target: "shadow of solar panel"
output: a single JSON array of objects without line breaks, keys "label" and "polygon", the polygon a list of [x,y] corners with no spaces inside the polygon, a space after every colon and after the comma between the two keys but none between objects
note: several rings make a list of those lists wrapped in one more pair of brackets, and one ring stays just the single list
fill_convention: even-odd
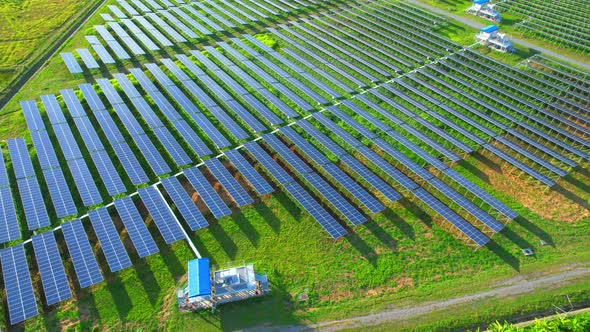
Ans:
[{"label": "shadow of solar panel", "polygon": [[182,185],[175,176],[167,178],[161,179],[162,185],[185,221],[193,231],[209,226],[208,223]]},{"label": "shadow of solar panel", "polygon": [[72,295],[57,244],[52,230],[44,233],[32,236],[32,242],[38,267],[40,274],[47,305],[51,305],[72,297]]},{"label": "shadow of solar panel", "polygon": [[212,158],[205,161],[205,164],[209,170],[221,184],[230,195],[237,205],[241,207],[245,205],[253,203],[253,200],[248,194],[217,158]]},{"label": "shadow of solar panel", "polygon": [[31,280],[27,258],[25,253],[24,244],[20,243],[10,247],[0,250],[0,257],[8,307],[8,311],[11,325],[14,325],[27,319],[38,315],[36,299]]},{"label": "shadow of solar panel", "polygon": [[92,225],[108,264],[111,272],[116,272],[132,265],[131,261],[120,239],[117,231],[106,208],[103,207],[96,210],[92,210],[88,212]]},{"label": "shadow of solar panel", "polygon": [[347,234],[347,231],[310,195],[295,181],[284,186],[285,190],[310,214],[330,235],[332,238],[337,239]]},{"label": "shadow of solar panel", "polygon": [[192,167],[184,170],[185,175],[193,187],[203,200],[211,212],[217,219],[231,214],[231,211],[203,175],[197,167]]},{"label": "shadow of solar panel", "polygon": [[233,149],[225,152],[226,156],[229,160],[244,177],[250,184],[259,195],[264,195],[272,193],[274,190],[270,184],[256,171],[240,153],[238,150]]},{"label": "shadow of solar panel", "polygon": [[81,221],[77,219],[73,221],[65,223],[61,225],[65,240],[76,272],[77,278],[81,288],[85,288],[104,280],[100,270]]},{"label": "shadow of solar panel", "polygon": [[166,243],[170,244],[184,238],[182,231],[171,210],[159,192],[157,188],[151,186],[137,190],[143,202],[160,232]]}]

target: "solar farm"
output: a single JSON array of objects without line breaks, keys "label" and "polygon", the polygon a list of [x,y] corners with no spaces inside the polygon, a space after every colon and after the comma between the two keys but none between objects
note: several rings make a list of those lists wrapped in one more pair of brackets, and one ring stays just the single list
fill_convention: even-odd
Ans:
[{"label": "solar farm", "polygon": [[[537,53],[513,66],[439,34],[450,25],[446,18],[402,1],[246,0],[219,1],[161,0],[117,0],[104,3],[89,29],[80,30],[84,46],[64,47],[56,54],[62,70],[78,83],[39,93],[37,97],[18,102],[27,130],[0,143],[0,260],[4,291],[5,328],[34,326],[63,307],[92,304],[101,308],[104,292],[118,293],[136,272],[146,292],[165,270],[170,289],[155,290],[172,294],[185,275],[187,259],[207,257],[220,267],[229,261],[246,260],[269,275],[271,295],[226,306],[229,313],[283,301],[285,296],[328,286],[313,278],[336,260],[365,266],[358,277],[384,273],[382,284],[363,284],[364,290],[377,286],[399,291],[397,276],[411,275],[418,281],[448,272],[440,262],[414,252],[426,242],[458,264],[454,269],[518,271],[523,249],[536,247],[539,240],[549,246],[538,248],[540,257],[551,257],[559,244],[587,247],[579,234],[587,234],[590,148],[590,73]],[[589,24],[586,2],[507,1],[496,8],[528,17],[520,27],[584,54],[590,48],[588,33],[569,31]],[[541,216],[528,202],[518,201],[524,193],[533,197],[566,197],[575,222],[562,228],[559,217]],[[80,310],[90,323],[123,329],[136,328],[132,314],[119,314],[116,322],[96,319],[109,309]],[[303,262],[307,247],[286,248],[281,245],[289,237],[305,238],[310,252],[318,252],[326,267]],[[148,297],[158,316],[161,307],[187,325],[192,317],[152,294]],[[267,321],[282,323],[293,321],[266,317],[261,322],[251,318],[217,328],[238,329]],[[132,294],[121,299],[113,295],[109,307],[140,306]],[[303,286],[281,288],[279,281],[300,273]],[[336,268],[323,283],[355,279]],[[424,276],[414,264],[438,265],[433,275]],[[262,226],[248,219],[257,214],[274,216]],[[291,255],[272,260],[274,245]],[[199,324],[219,316],[209,313],[198,316]],[[316,297],[331,298],[322,303],[338,303],[325,290]],[[554,236],[544,231],[545,224],[560,230]],[[176,329],[152,322],[148,329]],[[505,193],[507,186],[525,191]],[[547,16],[560,23],[547,24]],[[148,266],[161,259],[161,267]]]}]

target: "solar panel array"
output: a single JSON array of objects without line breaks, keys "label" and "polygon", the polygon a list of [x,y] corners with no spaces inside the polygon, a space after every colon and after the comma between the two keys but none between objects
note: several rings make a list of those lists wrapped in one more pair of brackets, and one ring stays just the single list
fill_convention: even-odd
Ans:
[{"label": "solar panel array", "polygon": [[104,280],[93,252],[87,236],[81,221],[79,219],[62,224],[61,227],[68,250],[74,266],[79,284],[81,288],[85,288],[95,284]]},{"label": "solar panel array", "polygon": [[32,236],[32,242],[38,267],[40,274],[47,306],[63,301],[73,296],[72,295],[65,272],[55,237],[53,232],[47,232]]},{"label": "solar panel array", "polygon": [[156,253],[160,251],[159,250],[153,238],[149,232],[132,199],[127,197],[113,201],[121,220],[124,225],[139,256],[139,257],[143,258]]},{"label": "solar panel array", "polygon": [[5,166],[1,147],[0,149],[0,243],[5,243],[14,240],[19,239],[21,236],[15,208],[7,172]]},{"label": "solar panel array", "polygon": [[14,325],[28,319],[38,315],[38,311],[34,292],[24,245],[22,243],[0,250],[0,260],[2,267],[3,278],[8,306],[8,311],[10,319],[10,323]]}]

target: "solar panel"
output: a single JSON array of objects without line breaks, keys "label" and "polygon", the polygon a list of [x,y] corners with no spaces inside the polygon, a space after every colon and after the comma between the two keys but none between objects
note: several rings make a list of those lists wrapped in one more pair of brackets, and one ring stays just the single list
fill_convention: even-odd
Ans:
[{"label": "solar panel", "polygon": [[49,231],[44,233],[32,236],[32,242],[38,267],[40,274],[47,305],[51,305],[62,301],[72,297],[72,295],[56,241],[53,232]]},{"label": "solar panel", "polygon": [[413,173],[417,175],[424,180],[428,180],[434,177],[434,175],[413,161],[398,150],[394,148],[382,139],[378,138],[373,140],[375,144],[389,155],[396,161],[400,163],[410,170]]},{"label": "solar panel", "polygon": [[61,227],[67,247],[71,257],[78,280],[81,288],[85,288],[104,280],[102,275],[83,226],[80,220],[76,218],[76,220],[62,224]]},{"label": "solar panel", "polygon": [[41,130],[45,130],[45,126],[42,119],[36,104],[35,100],[28,100],[26,101],[21,101],[20,104],[28,127],[31,132]]},{"label": "solar panel", "polygon": [[262,147],[255,142],[245,142],[244,145],[247,151],[253,156],[256,161],[260,163],[275,180],[280,184],[284,185],[294,181],[292,177],[282,168],[277,164],[267,152],[262,149]]},{"label": "solar panel", "polygon": [[148,50],[153,51],[157,51],[161,49],[142,31],[142,30],[138,28],[132,20],[128,19],[122,19],[121,21],[131,32]]},{"label": "solar panel", "polygon": [[55,168],[43,170],[43,173],[46,183],[57,217],[60,218],[76,214],[77,210],[62,171],[61,168]]},{"label": "solar panel", "polygon": [[206,117],[206,116],[200,113],[194,113],[190,116],[196,123],[200,128],[208,137],[218,148],[227,148],[230,144],[229,142],[219,131]]},{"label": "solar panel", "polygon": [[373,213],[378,213],[384,210],[385,208],[382,204],[364,189],[349,176],[345,173],[337,166],[331,163],[329,164],[323,165],[323,169],[332,177],[338,182],[341,188],[348,193],[357,199],[362,204]]},{"label": "solar panel", "polygon": [[266,134],[262,136],[264,140],[294,171],[295,171],[301,174],[304,174],[312,172],[312,169],[308,166],[296,155],[283,143],[275,136],[272,134]]},{"label": "solar panel", "polygon": [[[8,187],[0,187],[0,243],[4,243],[21,238],[21,236],[18,222],[15,208],[12,196],[11,189]],[[2,162],[1,157],[0,162]],[[0,174],[2,171],[0,169]]]},{"label": "solar panel", "polygon": [[150,18],[157,25],[169,36],[176,42],[187,42],[187,40],[167,23],[154,13],[150,13],[146,15],[146,16]]},{"label": "solar panel", "polygon": [[208,223],[182,185],[175,176],[167,178],[161,179],[161,183],[185,221],[193,231],[209,226]]},{"label": "solar panel", "polygon": [[284,186],[285,190],[315,219],[330,235],[332,238],[337,239],[347,234],[347,231],[310,195],[295,181]]},{"label": "solar panel", "polygon": [[171,47],[175,45],[148,21],[144,17],[140,16],[139,16],[135,18],[137,22],[139,22],[160,44],[161,45],[167,47]]},{"label": "solar panel", "polygon": [[212,34],[212,32],[207,29],[189,16],[189,15],[182,11],[180,8],[174,7],[175,8],[171,8],[171,11],[178,15],[181,18],[186,22],[196,29],[203,35],[207,36]]},{"label": "solar panel", "polygon": [[534,169],[526,164],[513,157],[501,150],[490,144],[485,144],[484,148],[500,158],[504,160],[513,166],[519,169],[530,176],[536,179],[545,185],[549,187],[555,185],[555,181],[551,180],[550,178],[539,172]]},{"label": "solar panel", "polygon": [[138,189],[138,193],[165,241],[169,244],[183,239],[184,237],[182,230],[170,208],[156,187],[152,186],[144,188]]},{"label": "solar panel", "polygon": [[94,182],[93,177],[88,168],[84,159],[78,159],[74,160],[69,160],[67,163],[79,193],[82,199],[83,204],[88,207],[97,204],[102,203],[102,198]]},{"label": "solar panel", "polygon": [[341,156],[341,162],[348,167],[357,175],[369,184],[373,190],[376,190],[391,201],[393,202],[398,200],[403,197],[389,185],[351,155],[346,154],[346,155]]},{"label": "solar panel", "polygon": [[304,130],[308,134],[313,138],[318,141],[321,145],[323,147],[330,151],[333,155],[340,156],[346,154],[346,151],[344,150],[333,141],[308,122],[306,119],[301,119],[295,123]]},{"label": "solar panel", "polygon": [[84,158],[79,148],[68,124],[63,124],[59,124],[53,125],[53,128],[58,142],[59,142],[62,151],[66,160],[70,160]]},{"label": "solar panel", "polygon": [[195,39],[200,37],[195,32],[169,12],[167,11],[159,11],[159,15],[160,14],[165,17],[168,22],[169,22],[178,29],[188,37],[192,39]]},{"label": "solar panel", "polygon": [[174,123],[176,129],[183,138],[191,147],[197,154],[199,156],[206,156],[211,154],[212,152],[189,125],[186,121],[182,120]]},{"label": "solar panel", "polygon": [[50,223],[46,208],[43,202],[43,197],[38,183],[36,177],[25,178],[17,179],[17,184],[22,204],[29,230],[33,230],[50,225]]},{"label": "solar panel", "polygon": [[156,175],[160,175],[170,173],[171,170],[156,148],[147,135],[141,135],[133,137],[133,138],[139,149]]},{"label": "solar panel", "polygon": [[109,47],[112,49],[116,56],[118,58],[122,60],[130,59],[131,57],[115,39],[106,28],[105,26],[99,25],[95,25],[94,28],[105,41]]},{"label": "solar panel", "polygon": [[82,73],[83,71],[81,67],[76,60],[72,54],[68,52],[64,52],[60,54],[64,62],[70,73],[75,74]]},{"label": "solar panel", "polygon": [[132,265],[131,261],[123,244],[120,239],[117,231],[106,208],[103,207],[96,210],[92,210],[88,212],[90,220],[105,257],[111,271],[112,272],[116,272]]},{"label": "solar panel", "polygon": [[60,92],[64,101],[69,112],[73,118],[81,117],[85,117],[86,113],[83,107],[73,89],[64,89],[59,91]]},{"label": "solar panel", "polygon": [[41,131],[31,132],[31,136],[33,144],[37,153],[37,156],[42,170],[56,167],[60,167],[58,160],[49,137],[46,130]]},{"label": "solar panel", "polygon": [[86,147],[89,152],[101,151],[104,150],[104,146],[101,141],[91,122],[87,116],[80,117],[74,118],[74,122],[83,141]]},{"label": "solar panel", "polygon": [[222,185],[239,207],[253,203],[253,200],[248,194],[240,185],[223,165],[217,158],[212,158],[205,161],[205,164],[209,170]]},{"label": "solar panel", "polygon": [[138,253],[139,257],[143,258],[158,252],[159,250],[131,198],[125,197],[114,201],[114,204],[123,223]]},{"label": "solar panel", "polygon": [[130,15],[135,16],[140,15],[139,12],[138,12],[124,0],[118,0],[119,5],[125,9]]},{"label": "solar panel", "polygon": [[193,187],[216,218],[220,218],[231,214],[231,211],[225,203],[199,170],[197,167],[192,167],[184,170],[185,175]]},{"label": "solar panel", "polygon": [[489,238],[488,238],[478,230],[458,215],[427,192],[423,188],[419,188],[413,192],[422,201],[454,226],[465,235],[468,237],[479,246],[484,246],[489,242]]},{"label": "solar panel", "polygon": [[153,129],[160,142],[165,148],[172,158],[176,164],[180,166],[189,164],[193,164],[191,159],[177,141],[168,130],[166,127],[161,127]]},{"label": "solar panel", "polygon": [[201,14],[192,7],[188,6],[183,8],[185,8],[185,9],[200,21],[203,22],[210,27],[215,31],[223,31],[225,30],[205,16]]},{"label": "solar panel", "polygon": [[345,142],[353,147],[357,147],[363,144],[355,138],[346,131],[337,125],[321,113],[317,112],[312,115],[313,118],[317,120],[323,125]]},{"label": "solar panel", "polygon": [[96,92],[93,88],[91,84],[84,83],[86,84],[80,84],[79,87],[86,101],[90,107],[93,112],[101,111],[106,109],[105,106]]},{"label": "solar panel", "polygon": [[127,174],[133,184],[136,185],[147,183],[149,179],[129,146],[124,142],[120,143],[112,146],[115,153],[124,170]]},{"label": "solar panel", "polygon": [[112,28],[118,36],[125,44],[134,55],[145,55],[146,53],[135,41],[119,24],[118,22],[108,22],[108,26]]},{"label": "solar panel", "polygon": [[446,185],[444,182],[437,178],[432,178],[429,182],[431,185],[450,199],[472,215],[481,222],[486,225],[495,232],[501,231],[505,226],[493,218],[474,204],[461,195],[453,189]]},{"label": "solar panel", "polygon": [[82,49],[78,48],[76,50],[80,56],[87,68],[91,69],[95,69],[99,68],[99,65],[92,55],[89,51],[88,49]]},{"label": "solar panel", "polygon": [[326,164],[330,162],[322,153],[308,142],[302,137],[298,134],[290,127],[280,127],[280,132],[284,135],[300,149],[311,159],[320,165]]},{"label": "solar panel", "polygon": [[38,315],[37,305],[29,270],[28,263],[23,242],[10,247],[0,250],[0,257],[2,269],[4,285],[8,307],[8,311],[11,325],[15,325],[27,319]]},{"label": "solar panel", "polygon": [[237,149],[233,149],[225,152],[226,156],[229,160],[245,178],[259,195],[264,195],[272,193],[274,190],[270,184],[256,171],[240,153]]},{"label": "solar panel", "polygon": [[101,151],[95,151],[91,153],[91,157],[95,165],[99,175],[109,194],[112,196],[126,192],[126,189],[122,181],[107,152],[103,150]]},{"label": "solar panel", "polygon": [[103,93],[107,98],[112,105],[119,104],[123,104],[124,102],[117,91],[116,90],[108,79],[104,78],[100,78],[96,80],[98,84]]},{"label": "solar panel", "polygon": [[367,159],[372,163],[381,171],[393,179],[397,182],[403,187],[409,191],[413,191],[415,189],[419,186],[413,181],[382,158],[366,146],[357,147],[357,151],[363,155]]},{"label": "solar panel", "polygon": [[108,111],[98,111],[93,113],[103,132],[111,144],[112,145],[121,142],[125,142],[125,139],[119,130]]},{"label": "solar panel", "polygon": [[13,139],[8,139],[7,141],[8,147],[16,178],[18,179],[35,176],[35,174],[29,153],[25,142],[23,138],[15,138]]},{"label": "solar panel", "polygon": [[127,18],[127,16],[122,12],[120,8],[114,5],[108,5],[107,7],[110,9],[117,18]]}]

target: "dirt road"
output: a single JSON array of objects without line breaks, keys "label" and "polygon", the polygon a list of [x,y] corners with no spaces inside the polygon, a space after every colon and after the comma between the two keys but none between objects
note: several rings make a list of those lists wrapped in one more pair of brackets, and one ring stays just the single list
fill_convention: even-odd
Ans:
[{"label": "dirt road", "polygon": [[[567,57],[563,55],[521,39],[512,37],[512,42],[543,53],[554,58],[559,59],[563,61],[571,63],[584,68],[590,71],[590,64]],[[432,6],[417,0],[406,0],[404,1],[413,5],[418,6],[442,16],[453,19],[467,25],[472,27],[478,30],[482,27],[481,23],[476,22],[467,18],[460,16],[438,8]]]},{"label": "dirt road", "polygon": [[590,276],[590,262],[585,264],[576,264],[564,266],[557,271],[550,274],[533,273],[529,274],[523,274],[495,283],[495,288],[490,290],[462,296],[445,300],[426,303],[410,307],[393,308],[370,315],[317,323],[308,325],[298,326],[268,327],[256,327],[251,331],[287,331],[291,332],[300,331],[336,331],[348,328],[362,328],[397,321],[404,321],[421,315],[425,315],[437,310],[470,303],[487,298],[503,298],[526,294],[540,289],[553,287],[566,284],[572,280]]}]

